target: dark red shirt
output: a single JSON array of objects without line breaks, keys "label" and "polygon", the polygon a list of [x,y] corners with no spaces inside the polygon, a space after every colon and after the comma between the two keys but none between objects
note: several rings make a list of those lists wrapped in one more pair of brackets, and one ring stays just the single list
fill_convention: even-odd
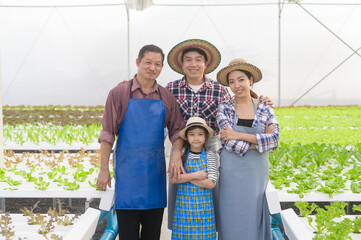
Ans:
[{"label": "dark red shirt", "polygon": [[[118,134],[119,128],[124,118],[129,101],[129,92],[131,79],[126,82],[115,87],[109,92],[106,103],[102,123],[102,130],[98,142],[107,142],[113,145],[115,138]],[[164,127],[168,127],[168,135],[171,142],[174,143],[179,137],[179,131],[185,127],[185,123],[180,111],[178,103],[170,91],[159,85],[156,81],[151,91],[147,94],[143,93],[138,82],[135,75],[133,78],[133,85],[131,90],[133,93],[133,98],[144,99],[160,99],[158,90],[160,91],[165,108],[166,114]]]}]

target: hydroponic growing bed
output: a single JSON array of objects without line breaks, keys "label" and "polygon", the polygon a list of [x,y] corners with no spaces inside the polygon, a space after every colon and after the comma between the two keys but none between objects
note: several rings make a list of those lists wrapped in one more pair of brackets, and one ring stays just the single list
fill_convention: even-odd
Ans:
[{"label": "hydroponic growing bed", "polygon": [[[16,106],[4,108],[4,145],[6,150],[14,150],[15,153],[10,151],[5,154],[5,166],[0,169],[0,195],[6,197],[47,197],[96,198],[101,196],[101,192],[96,190],[95,185],[99,164],[99,145],[97,141],[101,127],[101,120],[104,108],[100,106],[96,107],[48,106],[33,107]],[[297,201],[310,202],[361,201],[361,144],[360,140],[361,132],[361,106],[343,106],[341,107],[319,107],[279,108],[275,109],[281,131],[279,148],[274,152],[270,153],[270,181],[276,190],[276,194],[281,202],[293,202]],[[30,153],[20,153],[26,149]],[[357,239],[353,234],[351,239]]]}]

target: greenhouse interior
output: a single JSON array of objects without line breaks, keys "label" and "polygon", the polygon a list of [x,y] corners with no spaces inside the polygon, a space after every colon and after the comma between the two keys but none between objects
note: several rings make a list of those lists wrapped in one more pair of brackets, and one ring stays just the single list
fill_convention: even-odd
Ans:
[{"label": "greenhouse interior", "polygon": [[[253,239],[257,240],[361,239],[361,27],[361,0],[97,0],[0,0],[0,217],[0,239],[85,239],[128,239],[119,237],[126,225],[117,224],[120,218],[119,202],[126,194],[120,191],[121,156],[136,154],[127,152],[126,145],[146,141],[142,131],[162,133],[150,138],[160,139],[162,170],[166,187],[159,186],[169,204],[158,208],[163,210],[157,239],[194,239]],[[190,180],[175,183],[196,185],[200,192],[206,189],[210,191],[214,226],[212,237],[189,231],[178,233],[169,216],[170,192],[173,156],[178,156],[177,143],[191,143],[187,128],[193,117],[208,117],[200,128],[209,134],[203,125],[215,124],[209,139],[217,139],[215,151],[207,149],[204,144],[200,151],[213,152],[216,163],[217,180],[211,179],[211,169],[204,170],[213,188],[201,187]],[[227,146],[232,142],[238,147],[244,143],[253,152],[267,157],[266,183],[261,196],[265,204],[263,211],[267,216],[265,236],[251,233],[255,227],[242,223],[229,230],[225,226],[220,202],[233,196],[221,197],[225,182],[227,154],[231,152],[240,159],[248,159],[247,155]],[[114,89],[125,89],[128,83],[132,92],[145,64],[139,54],[140,48],[150,44],[158,45],[164,53],[159,71],[154,70],[158,87],[153,93],[167,92],[159,97],[164,113],[150,114],[157,118],[164,117],[162,128],[158,131],[146,121],[131,122],[129,115],[136,102],[126,97],[116,96],[126,102],[125,110],[107,105],[114,100]],[[239,131],[222,127],[220,108],[233,101],[234,116],[244,106],[236,101],[245,99],[231,79],[231,73],[245,71],[240,69],[228,72],[226,84],[220,82],[222,70],[226,73],[236,59],[241,59],[237,66],[252,66],[262,72],[258,83],[252,71],[248,88],[257,94],[251,101],[259,104],[251,107],[253,127],[264,125],[262,132],[246,133],[255,139],[233,138],[227,134]],[[218,92],[213,86],[220,86],[229,98],[223,98],[224,102],[189,98],[168,87],[171,82],[181,79],[196,96],[214,80],[210,93]],[[198,54],[204,61],[201,87],[193,86],[182,58],[189,53]],[[193,39],[214,50],[211,55],[202,50],[181,51],[181,69],[177,71],[171,53],[184,46],[190,46]],[[104,158],[108,163],[110,178],[105,191],[98,189]],[[103,143],[107,136],[111,117],[116,118],[112,141],[108,141],[110,156],[106,156]],[[207,69],[210,59],[220,60],[208,74]],[[242,200],[250,193],[241,188],[230,192],[238,192]],[[267,149],[261,151],[259,136],[265,136]],[[269,135],[277,136],[275,147],[270,148]],[[257,115],[272,114],[265,123]],[[126,144],[126,135],[133,134],[135,140]],[[153,54],[161,56],[158,51],[148,50],[143,55]],[[180,107],[172,108],[166,101],[174,101]],[[177,125],[175,114],[181,117],[181,124]],[[184,153],[188,165],[191,152]],[[271,120],[277,125],[277,129],[268,126]],[[146,231],[140,222],[138,232]],[[268,112],[260,113],[261,104]],[[131,185],[135,179],[129,178],[126,183]],[[191,114],[200,107],[203,112]],[[138,84],[140,93],[147,95]],[[212,162],[207,153],[206,163]],[[245,210],[251,206],[239,206]],[[139,123],[144,129],[135,127]],[[175,209],[173,223],[177,217]]]}]

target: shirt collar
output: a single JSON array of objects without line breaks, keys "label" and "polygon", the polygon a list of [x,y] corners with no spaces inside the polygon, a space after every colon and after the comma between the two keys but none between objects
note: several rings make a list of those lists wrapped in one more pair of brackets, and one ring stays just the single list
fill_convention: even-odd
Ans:
[{"label": "shirt collar", "polygon": [[[133,78],[132,77],[133,83],[131,91],[133,92],[138,89],[143,92],[141,89],[141,87],[136,78],[137,74],[135,74]],[[148,94],[152,92],[156,92],[159,93],[159,90],[157,81],[155,79],[155,82],[151,90]]]},{"label": "shirt collar", "polygon": [[[202,84],[202,89],[204,86],[208,88],[212,88],[212,84],[209,78],[205,75],[204,74],[204,79],[205,81],[203,85]],[[186,80],[185,75],[184,75],[181,80],[180,83],[180,87],[189,86],[189,84]]]}]

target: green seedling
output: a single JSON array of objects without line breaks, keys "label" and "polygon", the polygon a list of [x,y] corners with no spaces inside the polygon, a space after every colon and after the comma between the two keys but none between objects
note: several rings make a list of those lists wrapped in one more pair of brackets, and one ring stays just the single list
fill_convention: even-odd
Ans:
[{"label": "green seedling", "polygon": [[361,193],[361,185],[354,182],[352,182],[350,188],[350,189],[352,192],[358,194],[356,193]]},{"label": "green seedling", "polygon": [[79,214],[76,214],[72,217],[68,217],[70,216],[66,215],[62,218],[58,218],[57,222],[60,226],[61,225],[65,226],[72,225],[76,218],[77,219],[79,216]]},{"label": "green seedling", "polygon": [[361,204],[357,205],[354,204],[352,209],[354,213],[355,212],[357,211],[360,212],[361,212]]},{"label": "green seedling", "polygon": [[97,181],[97,178],[95,178],[93,184],[89,179],[88,181],[89,185],[99,191],[101,190],[97,187],[96,183]]},{"label": "green seedling", "polygon": [[327,227],[327,233],[319,235],[318,235],[313,239],[318,240],[352,240],[352,238],[348,235],[351,233],[352,229],[352,221],[349,219],[344,219],[343,221],[339,222],[330,221]]},{"label": "green seedling", "polygon": [[352,232],[358,234],[361,232],[361,218],[360,216],[356,216],[354,220],[353,219]]},{"label": "green seedling", "polygon": [[50,184],[50,182],[48,182],[44,181],[43,177],[39,177],[38,179],[34,181],[35,186],[36,184],[35,188],[39,190],[46,190]]},{"label": "green seedling", "polygon": [[0,169],[0,182],[5,182],[6,178],[5,175],[5,171],[2,169]]},{"label": "green seedling", "polygon": [[64,190],[68,190],[72,191],[77,190],[81,187],[80,186],[78,183],[74,182],[66,182],[68,183],[64,183],[63,188]]},{"label": "green seedling", "polygon": [[52,172],[48,172],[47,175],[49,179],[53,180],[53,178],[55,182],[55,178],[58,176],[59,172],[53,171]]},{"label": "green seedling", "polygon": [[[344,202],[332,202],[331,205],[325,207],[327,210],[321,208],[317,208],[316,211],[317,212],[315,216],[316,229],[316,233],[318,234],[322,234],[329,224],[334,218],[337,218],[346,215],[344,207],[348,204]],[[308,219],[310,218],[309,216]]]},{"label": "green seedling", "polygon": [[84,182],[87,178],[88,174],[87,176],[87,172],[82,171],[78,171],[73,174],[74,178],[75,181],[80,182]]},{"label": "green seedling", "polygon": [[20,185],[21,183],[22,185],[22,181],[18,181],[11,179],[13,178],[7,177],[6,178],[5,183],[6,183],[11,187],[7,188],[4,188],[4,190],[17,190],[16,186]]},{"label": "green seedling", "polygon": [[33,182],[37,180],[37,178],[36,177],[32,177],[32,172],[30,172],[26,174],[25,179],[27,182]]},{"label": "green seedling", "polygon": [[313,211],[317,208],[319,207],[314,203],[310,204],[307,202],[297,201],[299,202],[295,202],[295,206],[300,210],[300,214],[302,217],[306,217],[311,214],[312,214]]}]

